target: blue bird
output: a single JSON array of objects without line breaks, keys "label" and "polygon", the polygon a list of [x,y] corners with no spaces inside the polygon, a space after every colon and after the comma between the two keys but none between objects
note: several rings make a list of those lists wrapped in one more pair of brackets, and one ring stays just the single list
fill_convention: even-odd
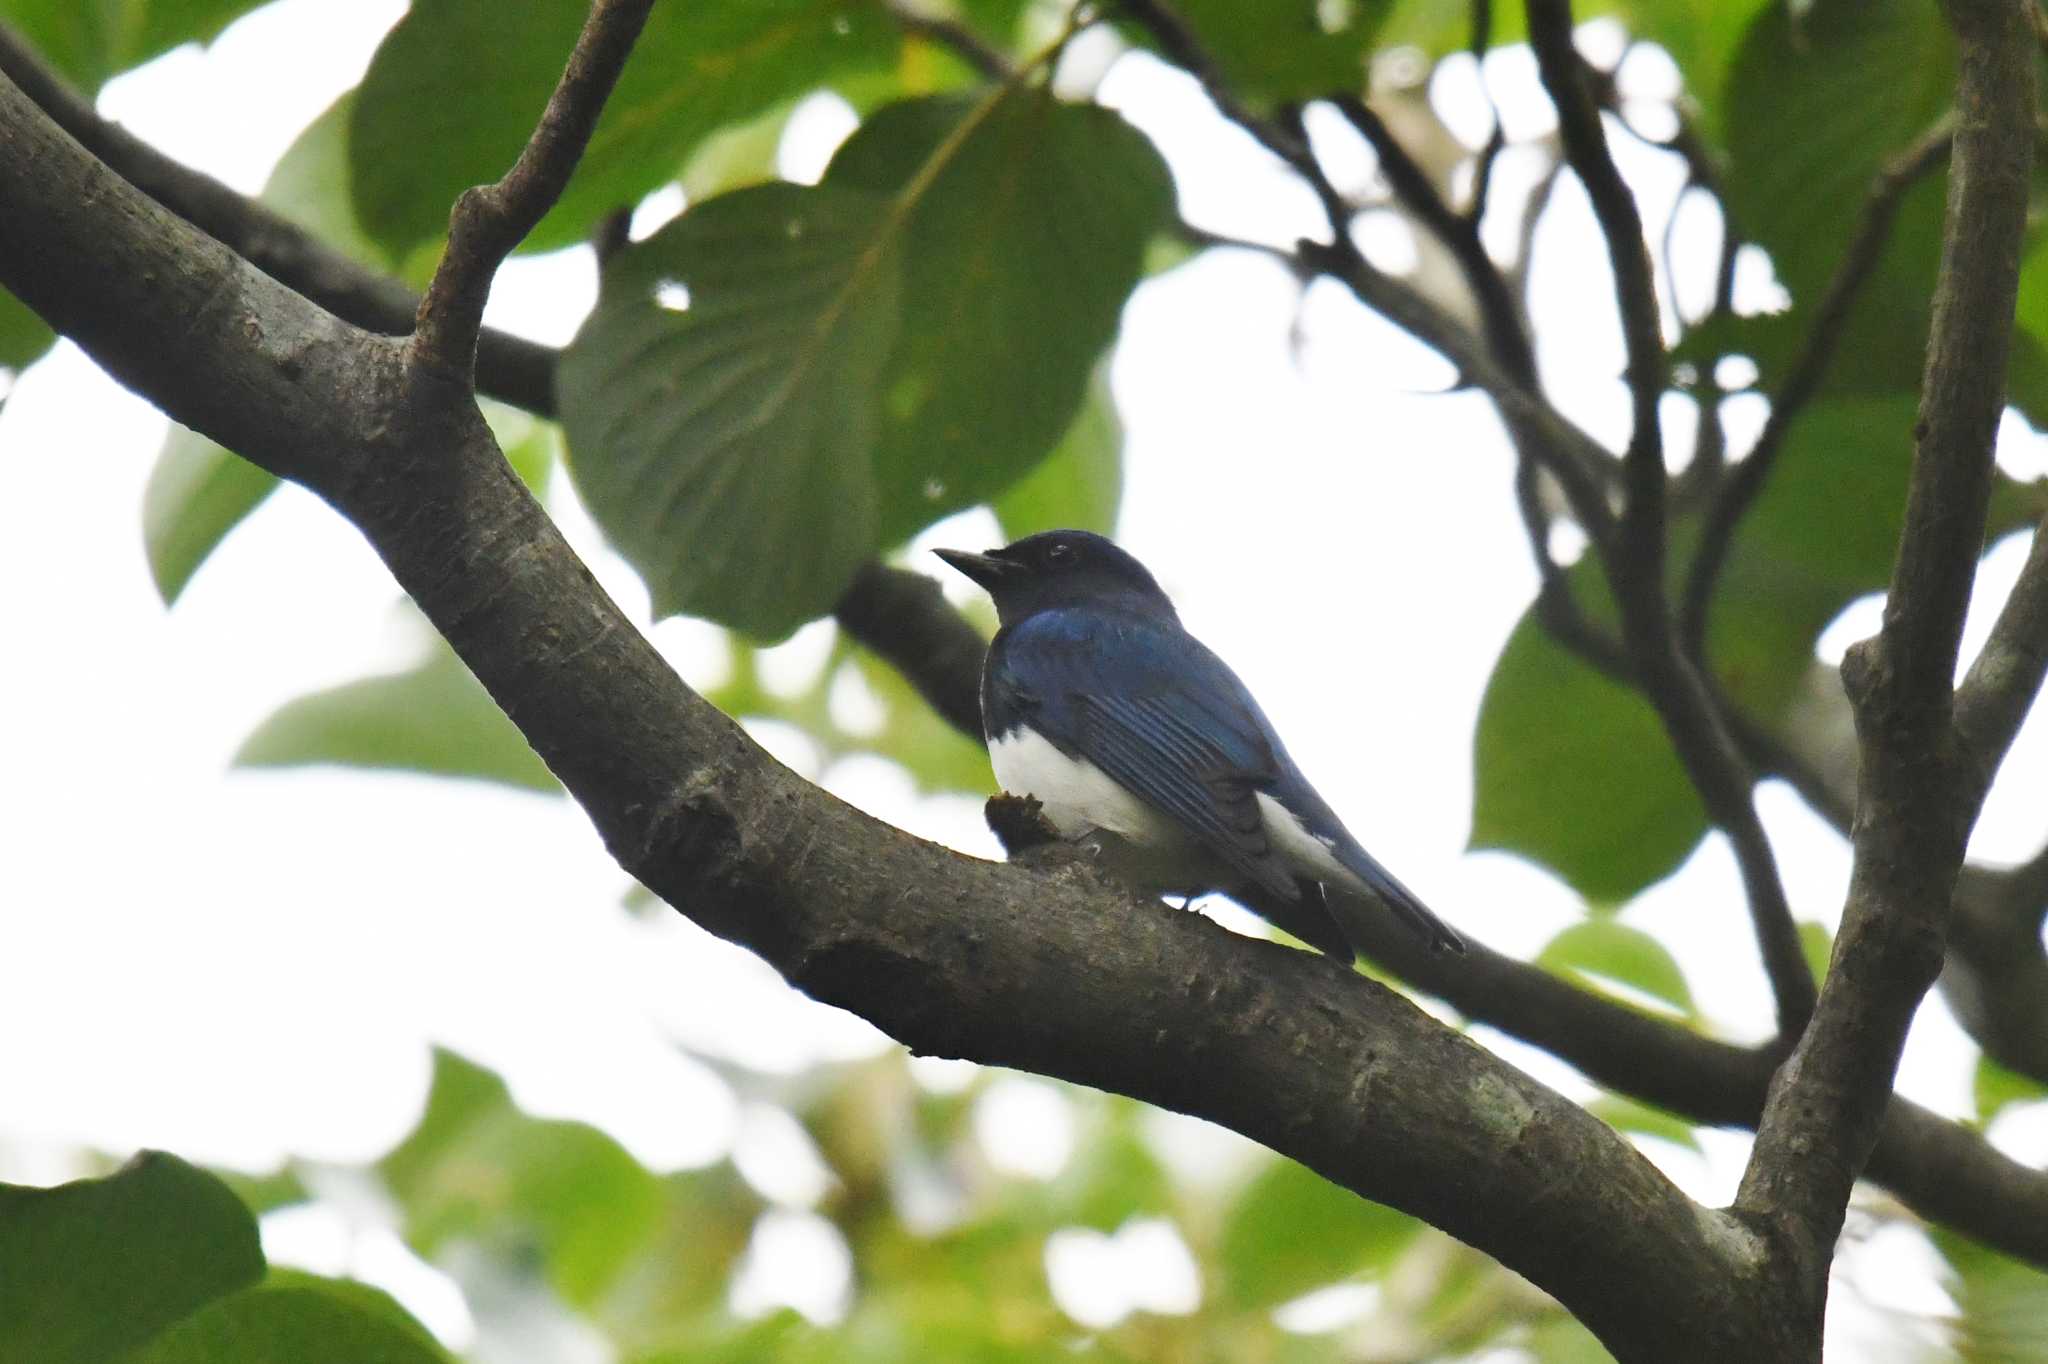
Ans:
[{"label": "blue bird", "polygon": [[1100,535],[1062,529],[1037,534],[986,554],[940,549],[938,556],[991,593],[1001,624],[986,658],[981,691],[984,728],[996,777],[1005,792],[1038,798],[1048,821],[1063,838],[1088,841],[1111,871],[1152,893],[1192,895],[1218,889],[1239,898],[1292,936],[1349,962],[1355,947],[1340,925],[1356,902],[1382,904],[1434,949],[1464,952],[1462,940],[1358,844],[1302,774],[1244,684],[1219,657],[1185,631],[1170,600],[1139,561]]}]

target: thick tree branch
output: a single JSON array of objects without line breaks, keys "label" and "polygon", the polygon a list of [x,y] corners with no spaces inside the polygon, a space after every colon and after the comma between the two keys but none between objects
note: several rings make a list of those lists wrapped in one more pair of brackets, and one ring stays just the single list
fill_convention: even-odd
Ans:
[{"label": "thick tree branch", "polygon": [[[420,299],[412,290],[329,247],[297,225],[207,175],[180,164],[120,127],[101,118],[90,103],[60,78],[5,24],[0,22],[0,68],[67,133],[138,189],[268,274],[347,321],[383,335],[402,336],[412,331]],[[480,338],[478,356],[479,388],[490,396],[545,416],[553,413],[554,349],[486,327]]]},{"label": "thick tree branch", "polygon": [[1851,885],[1825,988],[1810,1027],[1775,1080],[1735,1207],[1768,1233],[1777,1274],[1794,1284],[1818,1342],[1828,1263],[1851,1187],[1876,1137],[1905,1035],[1921,997],[1941,966],[1947,914],[1979,794],[1954,729],[1951,690],[1962,624],[1982,543],[2009,348],[2034,143],[2032,0],[1956,0],[1947,7],[1959,46],[1958,124],[1906,518],[1880,635],[1852,648],[1843,669],[1863,749]]},{"label": "thick tree branch", "polygon": [[1481,1247],[1551,1290],[1624,1357],[1704,1360],[1771,1350],[1773,1324],[1727,1305],[1747,1300],[1755,1249],[1738,1225],[1689,1203],[1611,1130],[1386,991],[1319,957],[1252,942],[1097,882],[1082,868],[1042,875],[958,856],[876,823],[778,767],[713,707],[689,691],[608,599],[506,465],[463,386],[407,363],[400,344],[344,325],[170,216],[82,153],[7,82],[1,81],[0,206],[0,282],[180,419],[315,490],[353,522],[591,816],[622,866],[708,928],[756,950],[805,991],[860,1012],[914,1048],[1061,1075],[1218,1120]]},{"label": "thick tree branch", "polygon": [[551,208],[566,186],[651,9],[653,0],[593,0],[590,14],[534,132],[513,165],[497,182],[465,191],[454,207],[446,249],[420,306],[409,352],[416,362],[440,366],[471,380],[475,372],[478,338],[492,280],[500,264]]},{"label": "thick tree branch", "polygon": [[1792,424],[1821,388],[1863,287],[1884,254],[1896,216],[1907,191],[1936,167],[1947,154],[1954,130],[1952,118],[1944,118],[1916,141],[1886,161],[1871,184],[1853,234],[1815,310],[1805,340],[1772,400],[1770,414],[1749,455],[1735,468],[1709,508],[1684,589],[1680,615],[1680,633],[1690,655],[1702,659],[1714,593],[1736,530],[1767,482]]}]

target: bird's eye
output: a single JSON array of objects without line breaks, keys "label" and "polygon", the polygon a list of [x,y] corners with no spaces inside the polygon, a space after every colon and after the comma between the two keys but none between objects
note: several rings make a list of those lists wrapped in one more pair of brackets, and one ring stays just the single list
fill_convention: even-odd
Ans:
[{"label": "bird's eye", "polygon": [[1074,557],[1074,551],[1071,546],[1064,544],[1054,544],[1047,550],[1046,555],[1047,562],[1054,565],[1064,565],[1070,563]]}]

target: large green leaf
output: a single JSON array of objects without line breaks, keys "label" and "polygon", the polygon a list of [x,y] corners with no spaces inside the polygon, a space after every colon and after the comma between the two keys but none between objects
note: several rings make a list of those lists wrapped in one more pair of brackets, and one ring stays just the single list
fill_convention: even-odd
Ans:
[{"label": "large green leaf", "polygon": [[664,1185],[611,1138],[584,1123],[537,1120],[515,1109],[497,1077],[446,1051],[437,1051],[428,1108],[418,1129],[381,1163],[385,1180],[405,1210],[405,1235],[425,1255],[459,1239],[514,1258],[537,1256],[551,1285],[572,1305],[589,1309],[631,1266],[661,1223]]},{"label": "large green leaf", "polygon": [[385,1293],[361,1284],[281,1270],[261,1284],[214,1301],[123,1360],[121,1364],[449,1364],[450,1356]]},{"label": "large green leaf", "polygon": [[[195,432],[174,424],[153,468],[144,497],[143,522],[145,546],[155,584],[166,605],[174,602],[199,567],[223,538],[277,488],[276,478]],[[353,91],[342,96],[301,132],[273,169],[260,196],[262,202],[349,256],[379,269],[389,269],[392,260],[362,232],[346,193],[346,138]],[[4,301],[0,301],[0,334],[4,334]]]},{"label": "large green leaf", "polygon": [[155,586],[167,606],[175,602],[195,573],[226,535],[277,489],[279,479],[196,432],[173,423],[145,488],[142,514],[145,549]]},{"label": "large green leaf", "polygon": [[349,138],[357,91],[346,91],[302,131],[271,172],[261,196],[264,203],[350,257],[383,270],[390,270],[398,260],[364,231],[349,193]]},{"label": "large green leaf", "polygon": [[1673,870],[1707,828],[1704,812],[1651,707],[1629,686],[1608,678],[1557,645],[1531,610],[1515,627],[1488,681],[1475,732],[1475,780],[1471,846],[1517,852],[1553,868],[1581,894],[1596,902],[1617,903]]},{"label": "large green leaf", "polygon": [[553,793],[559,785],[516,728],[458,658],[436,638],[425,661],[402,673],[364,679],[298,698],[277,709],[249,735],[234,758],[239,767],[267,767],[327,764],[404,770],[493,781]]},{"label": "large green leaf", "polygon": [[1283,1159],[1271,1163],[1236,1196],[1226,1215],[1218,1254],[1223,1300],[1239,1308],[1263,1308],[1279,1304],[1363,1271],[1384,1268],[1413,1238],[1421,1226],[1411,1217],[1356,1196],[1292,1161]]},{"label": "large green leaf", "polygon": [[113,1359],[210,1302],[256,1281],[265,1268],[253,1217],[227,1185],[171,1155],[153,1152],[139,1156],[112,1176],[43,1189],[0,1185],[0,1359],[45,1364],[96,1364]]},{"label": "large green leaf", "polygon": [[888,200],[846,189],[774,183],[707,200],[611,262],[599,303],[558,367],[558,390],[576,484],[597,522],[649,583],[657,615],[695,612],[761,637],[776,638],[828,610],[877,543],[876,490],[871,464],[876,388],[897,328],[900,309],[900,246]]},{"label": "large green leaf", "polygon": [[[533,129],[589,11],[585,0],[527,0],[513,23],[500,0],[418,0],[379,48],[363,81],[352,121],[349,151],[354,199],[366,230],[397,258],[444,234],[451,205],[465,187],[494,180],[509,167]],[[881,66],[899,43],[897,31],[880,6],[851,0],[750,0],[744,4],[666,4],[655,7],[566,192],[523,247],[546,250],[582,240],[597,220],[671,179],[697,144],[720,127],[748,119],[841,73]]]},{"label": "large green leaf", "polygon": [[0,0],[0,18],[11,24],[65,76],[91,93],[113,75],[188,41],[209,41],[235,19],[268,0]]},{"label": "large green leaf", "polygon": [[[1515,851],[1547,864],[1593,901],[1619,903],[1676,868],[1707,828],[1705,814],[1652,709],[1632,688],[1604,677],[1553,642],[1532,611],[1515,627],[1489,681],[1476,730],[1473,845]],[[1776,724],[1799,693],[1818,635],[1848,604],[1886,584],[1901,525],[1912,450],[1913,397],[1834,398],[1811,405],[1789,432],[1778,466],[1734,539],[1711,620],[1707,651],[1726,693],[1754,720]],[[1993,537],[2030,523],[2042,514],[2042,490],[1998,478],[1988,520]],[[1590,615],[1610,623],[1611,608],[1591,558],[1573,567],[1571,578]],[[1682,565],[1699,532],[1696,518],[1672,526],[1673,563]]]},{"label": "large green leaf", "polygon": [[1079,413],[1050,456],[998,497],[993,505],[1005,537],[1013,540],[1044,529],[1079,528],[1110,535],[1114,528],[1122,494],[1123,432],[1105,370],[1099,366]]},{"label": "large green leaf", "polygon": [[825,183],[891,196],[897,208],[890,235],[901,235],[904,264],[903,326],[882,382],[880,427],[874,461],[879,481],[882,543],[893,544],[946,513],[988,500],[1046,457],[1076,417],[1097,358],[1114,337],[1122,305],[1141,276],[1146,242],[1165,225],[1172,200],[1170,178],[1150,142],[1110,110],[1060,102],[1042,88],[1018,84],[991,98],[941,97],[897,103],[878,111],[835,155]]}]

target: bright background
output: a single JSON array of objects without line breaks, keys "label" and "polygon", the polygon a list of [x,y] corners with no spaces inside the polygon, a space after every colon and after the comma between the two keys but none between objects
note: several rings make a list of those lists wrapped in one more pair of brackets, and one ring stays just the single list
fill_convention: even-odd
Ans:
[{"label": "bright background", "polygon": [[[868,1024],[795,995],[766,966],[671,915],[620,912],[627,884],[572,803],[487,785],[346,770],[233,771],[228,761],[257,719],[291,697],[415,658],[421,646],[386,574],[354,531],[310,496],[290,487],[234,534],[169,613],[152,587],[139,532],[140,490],[167,423],[66,344],[21,379],[0,411],[0,579],[17,652],[0,690],[0,1180],[53,1183],[79,1173],[83,1151],[167,1147],[196,1160],[260,1171],[291,1155],[341,1165],[373,1160],[417,1120],[436,1042],[500,1071],[528,1110],[596,1123],[656,1170],[699,1165],[729,1153],[779,1211],[761,1223],[735,1305],[833,1315],[849,1290],[847,1253],[828,1223],[806,1213],[829,1177],[798,1127],[775,1108],[743,1102],[702,1056],[777,1074],[892,1046]],[[1161,576],[1191,628],[1233,662],[1352,829],[1463,932],[1526,956],[1581,913],[1571,890],[1519,859],[1467,852],[1473,719],[1491,663],[1535,586],[1510,494],[1511,457],[1485,401],[1441,393],[1448,367],[1328,285],[1306,290],[1255,252],[1211,252],[1142,286],[1127,311],[1112,378],[1128,436],[1122,540]],[[181,49],[105,87],[101,110],[180,159],[251,193],[302,126],[356,80],[401,4],[282,0],[237,24],[208,50]],[[1217,232],[1281,243],[1316,231],[1315,203],[1175,71],[1100,47],[1077,52],[1064,72],[1151,132],[1172,164],[1187,218]],[[374,1196],[338,1177],[319,1203],[265,1219],[272,1258],[384,1283],[443,1336],[483,1358],[602,1359],[603,1347],[564,1318],[516,1340],[479,1340],[460,1291],[404,1249]],[[1611,311],[1582,306],[1608,288],[1596,227],[1569,180],[1538,241],[1533,297],[1545,381],[1561,409],[1609,441],[1626,436],[1621,343]],[[1738,1040],[1761,1038],[1771,1015],[1730,855],[1714,839],[1622,914],[1679,956],[1707,1019]],[[1830,1354],[1848,1360],[1947,1309],[1934,1256],[1916,1232],[1851,1223]],[[1128,1246],[1054,1245],[1047,1259],[1055,1296],[1078,1320],[1190,1306],[1200,1289],[1187,1253],[1165,1228]],[[801,733],[765,724],[759,735],[784,760],[882,818],[969,851],[994,855],[975,801],[919,798],[902,772],[876,758],[821,762]],[[594,297],[595,265],[579,250],[513,263],[501,276],[490,320],[549,342],[565,341]],[[1784,788],[1760,796],[1799,918],[1836,923],[1847,878],[1846,846]],[[987,1091],[977,1129],[998,1167],[1057,1170],[1072,1132],[1059,1089],[1021,1076]],[[1939,1112],[1968,1115],[1974,1047],[1931,996],[1909,1044],[1898,1087]],[[1972,848],[1981,859],[2016,862],[2039,845],[2044,737],[2033,725],[2001,782]],[[1747,1134],[1707,1132],[1704,1157],[1645,1139],[1643,1148],[1696,1198],[1727,1201],[1747,1155]],[[1515,136],[1539,135],[1549,117],[1526,48],[1489,57],[1485,76]],[[1209,1177],[1243,1158],[1240,1138],[1163,1114],[1150,1133],[1180,1165]],[[646,596],[556,478],[549,505],[628,610],[646,619]],[[785,171],[814,177],[853,116],[828,96],[804,110],[784,143]],[[1676,160],[1620,138],[1614,148],[1658,234],[1683,182]],[[673,620],[651,634],[693,683],[715,683],[724,661],[715,631]],[[1471,62],[1452,59],[1431,92],[1439,117],[1472,142],[1484,131]],[[2018,1105],[1992,1128],[1992,1142],[2022,1159],[2048,1160],[2048,1113]],[[1679,299],[1696,312],[1718,228],[1681,221]],[[768,678],[799,688],[823,658],[832,627],[820,624],[773,653]],[[938,575],[929,546],[992,544],[994,518],[974,512],[921,536],[908,562]],[[1594,1091],[1556,1060],[1480,1029],[1486,1044],[1575,1097]],[[1974,648],[2025,550],[2010,542],[1990,558],[1968,648]],[[2048,467],[2035,433],[2010,420],[2000,458],[2023,477]],[[1631,55],[1624,90],[1667,95],[1676,76],[1654,51]],[[1371,153],[1318,126],[1341,183],[1371,176]],[[1744,260],[1739,303],[1767,307],[1775,288],[1762,257]],[[1731,399],[1726,417],[1738,450],[1762,423],[1761,401]],[[1877,619],[1863,602],[1822,643],[1834,656]],[[918,1062],[925,1084],[959,1086],[961,1066]],[[1504,187],[1534,174],[1511,153],[1500,166]],[[1389,231],[1379,259],[1400,268],[1405,239]],[[1619,33],[1593,26],[1586,43],[1619,52]]]}]

